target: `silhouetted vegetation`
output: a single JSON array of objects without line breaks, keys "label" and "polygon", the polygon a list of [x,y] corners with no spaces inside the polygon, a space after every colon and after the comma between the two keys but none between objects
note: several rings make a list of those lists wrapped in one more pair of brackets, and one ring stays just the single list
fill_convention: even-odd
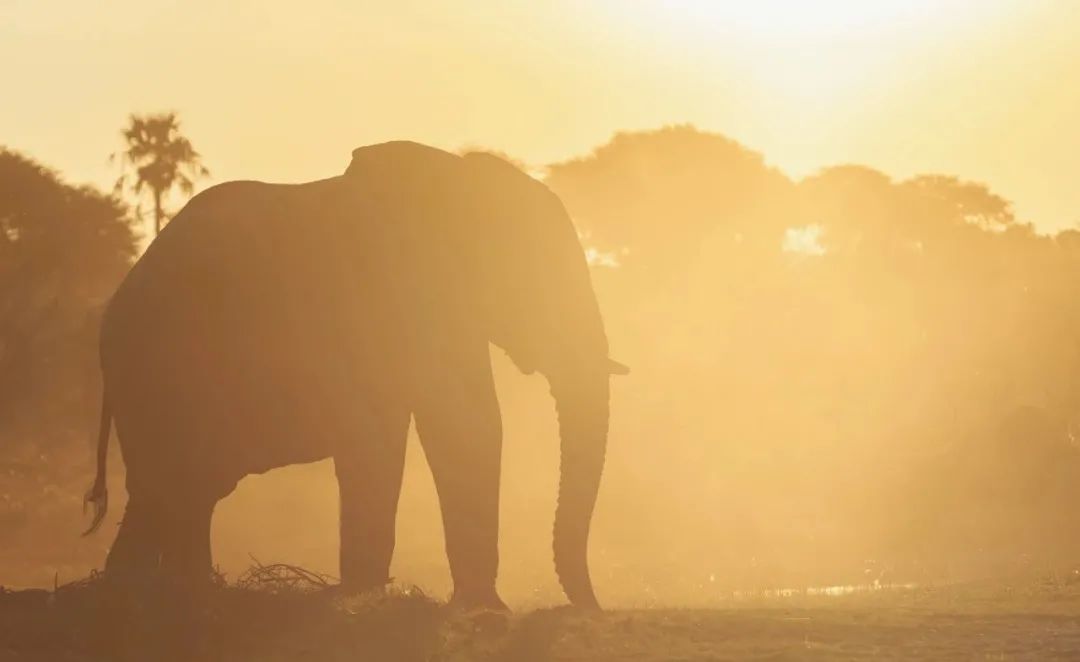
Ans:
[{"label": "silhouetted vegetation", "polygon": [[[1073,435],[1080,397],[1080,261],[1072,231],[1047,237],[1014,216],[1007,201],[981,185],[938,174],[897,181],[864,166],[831,167],[796,183],[768,167],[760,156],[724,138],[683,126],[617,136],[590,156],[552,167],[549,182],[599,249],[618,256],[619,268],[601,270],[597,289],[609,321],[612,351],[636,369],[612,405],[623,451],[613,456],[606,498],[635,514],[605,551],[656,576],[654,584],[666,593],[688,567],[700,568],[697,580],[759,582],[809,581],[884,561],[895,573],[944,572],[944,558],[965,559],[953,573],[962,575],[980,560],[1010,562],[1069,558],[1080,541],[1070,523],[1080,462]],[[667,568],[615,546],[647,512],[651,535],[665,539]]]},{"label": "silhouetted vegetation", "polygon": [[201,156],[194,148],[190,140],[180,133],[180,122],[175,112],[145,115],[130,115],[128,124],[122,132],[126,148],[112,157],[120,161],[126,172],[117,180],[114,191],[118,193],[128,189],[138,197],[149,191],[153,207],[154,231],[156,237],[169,217],[165,207],[165,201],[174,188],[189,196],[193,193],[196,181],[209,176],[210,172],[202,163]]},{"label": "silhouetted vegetation", "polygon": [[[72,560],[71,541],[51,531],[58,527],[77,526],[81,491],[86,483],[86,431],[99,409],[100,385],[96,342],[101,310],[134,258],[134,241],[126,209],[121,203],[92,189],[67,185],[55,173],[17,153],[0,149],[0,566],[5,577],[14,579],[43,564],[62,570]],[[100,543],[91,553],[101,553]]]}]

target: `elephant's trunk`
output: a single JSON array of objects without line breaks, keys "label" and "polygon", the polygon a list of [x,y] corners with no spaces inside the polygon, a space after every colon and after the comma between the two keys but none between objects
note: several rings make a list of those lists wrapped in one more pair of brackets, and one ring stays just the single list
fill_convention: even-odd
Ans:
[{"label": "elephant's trunk", "polygon": [[607,369],[582,375],[578,370],[579,379],[552,378],[551,383],[558,413],[561,439],[560,483],[553,535],[554,561],[559,580],[570,602],[579,607],[598,609],[599,605],[594,593],[588,569],[587,556],[588,536],[605,457],[609,419],[609,379]]}]

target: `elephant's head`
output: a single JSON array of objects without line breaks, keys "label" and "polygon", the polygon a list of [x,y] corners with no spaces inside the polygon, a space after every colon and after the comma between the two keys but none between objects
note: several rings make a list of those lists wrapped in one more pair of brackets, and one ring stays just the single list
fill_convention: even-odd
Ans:
[{"label": "elephant's head", "polygon": [[[523,372],[541,372],[549,381],[558,412],[561,438],[561,472],[554,530],[554,559],[560,581],[572,604],[588,607],[598,606],[587,567],[587,540],[605,457],[609,414],[609,375],[626,372],[624,367],[608,359],[608,345],[586,258],[572,222],[558,197],[547,187],[504,160],[479,151],[460,157],[411,143],[392,143],[356,150],[351,170],[362,170],[377,159],[381,177],[386,177],[385,167],[400,168],[414,157],[423,162],[424,191],[446,195],[448,210],[441,221],[468,218],[467,226],[453,231],[466,268],[472,275],[468,307],[484,323],[491,341],[503,349]],[[445,226],[436,233],[444,237]]]},{"label": "elephant's head", "polygon": [[554,554],[557,573],[568,598],[577,606],[597,607],[587,565],[587,539],[605,457],[609,412],[609,375],[623,368],[609,360],[607,340],[584,252],[575,229],[561,202],[551,190],[504,160],[486,153],[469,153],[463,159],[477,190],[478,209],[487,220],[480,259],[484,266],[486,310],[491,327],[491,338],[525,372],[539,371],[548,378],[559,416],[561,443],[560,483],[554,530]]}]

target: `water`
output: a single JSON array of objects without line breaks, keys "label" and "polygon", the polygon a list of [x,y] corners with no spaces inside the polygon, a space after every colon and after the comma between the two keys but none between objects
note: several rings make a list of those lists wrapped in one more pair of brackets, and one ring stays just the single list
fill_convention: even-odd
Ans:
[{"label": "water", "polygon": [[742,600],[767,598],[810,597],[820,596],[829,597],[838,597],[855,594],[883,591],[889,591],[910,590],[918,587],[917,583],[883,583],[878,580],[871,583],[819,586],[799,588],[785,588],[750,590],[734,590],[731,595],[734,600]]}]

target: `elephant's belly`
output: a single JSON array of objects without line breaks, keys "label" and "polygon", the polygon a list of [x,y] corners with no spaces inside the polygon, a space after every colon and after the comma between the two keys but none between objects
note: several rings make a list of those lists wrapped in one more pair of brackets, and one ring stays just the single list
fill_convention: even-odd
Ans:
[{"label": "elephant's belly", "polygon": [[[238,472],[243,474],[258,473],[293,464],[315,462],[331,456],[336,448],[362,435],[363,421],[358,404],[346,395],[339,385],[316,381],[291,385],[271,384],[245,389],[239,386],[231,399],[232,410],[216,409],[216,415],[209,421],[204,435],[210,444],[229,458]],[[331,396],[325,393],[331,389],[335,391]]]},{"label": "elephant's belly", "polygon": [[123,446],[161,470],[193,476],[215,474],[232,480],[286,465],[318,461],[332,455],[336,447],[360,440],[380,402],[405,397],[410,379],[401,357],[408,354],[395,340],[399,336],[390,328],[364,329],[359,315],[335,315],[323,310],[323,318],[291,310],[275,312],[250,310],[221,317],[204,311],[179,310],[153,318],[126,319],[121,308],[102,354],[106,383]]},{"label": "elephant's belly", "polygon": [[335,448],[364,436],[373,391],[357,365],[350,370],[288,370],[290,366],[253,357],[251,361],[222,364],[191,358],[187,361],[139,361],[136,368],[110,371],[108,388],[126,456],[145,458],[145,463],[172,474],[234,482],[245,476],[292,464],[314,462],[332,455]]}]

